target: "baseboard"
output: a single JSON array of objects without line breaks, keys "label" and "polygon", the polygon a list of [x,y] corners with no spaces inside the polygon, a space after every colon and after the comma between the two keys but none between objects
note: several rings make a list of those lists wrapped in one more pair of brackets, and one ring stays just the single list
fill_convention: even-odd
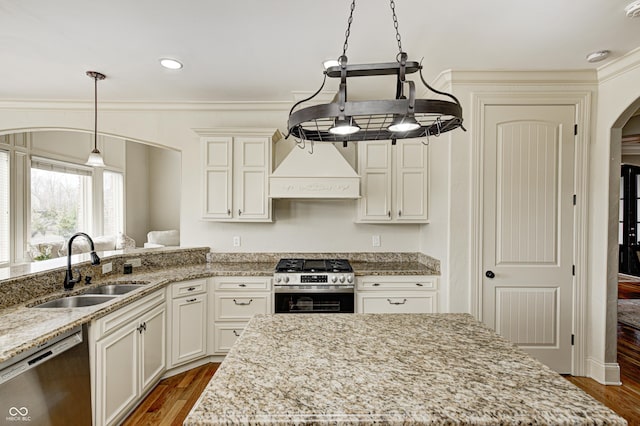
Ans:
[{"label": "baseboard", "polygon": [[602,363],[599,361],[592,358],[587,359],[588,367],[588,377],[589,377],[604,385],[621,385],[620,374],[620,368],[618,363]]},{"label": "baseboard", "polygon": [[179,366],[170,369],[166,371],[162,377],[162,379],[165,379],[203,365],[209,363],[221,363],[225,356],[221,355],[219,356],[209,356],[195,360]]}]

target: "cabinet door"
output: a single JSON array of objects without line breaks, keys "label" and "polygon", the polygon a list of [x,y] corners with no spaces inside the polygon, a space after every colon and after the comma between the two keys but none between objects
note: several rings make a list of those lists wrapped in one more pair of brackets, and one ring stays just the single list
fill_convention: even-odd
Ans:
[{"label": "cabinet door", "polygon": [[433,313],[437,311],[436,304],[436,294],[391,292],[386,294],[377,293],[373,294],[365,293],[358,294],[357,299],[357,312],[362,313]]},{"label": "cabinet door", "polygon": [[202,152],[204,164],[203,170],[204,174],[204,182],[203,186],[204,204],[203,218],[208,219],[230,219],[232,216],[232,203],[233,143],[232,138],[228,137],[202,138]]},{"label": "cabinet door", "polygon": [[129,406],[136,401],[138,394],[138,378],[139,374],[138,367],[138,344],[139,334],[136,328],[139,324],[133,323],[118,330],[96,343],[96,375],[95,382],[96,396],[95,400],[96,410],[95,417],[97,425],[106,425],[114,423]]},{"label": "cabinet door", "polygon": [[139,332],[140,346],[140,394],[142,394],[159,379],[166,369],[166,346],[165,342],[166,330],[166,306],[162,304],[141,317],[141,322],[143,326],[142,332]]},{"label": "cabinet door", "polygon": [[234,214],[240,220],[266,220],[270,218],[270,200],[268,196],[268,180],[270,172],[270,141],[268,137],[235,137],[235,151],[234,158],[236,183],[235,188],[236,210]]},{"label": "cabinet door", "polygon": [[423,145],[421,141],[415,141],[398,141],[396,148],[395,189],[395,219],[400,222],[412,222],[416,221],[425,222],[428,218],[428,146]]},{"label": "cabinet door", "polygon": [[358,170],[361,177],[361,192],[362,196],[358,202],[358,221],[382,221],[387,222],[391,220],[392,211],[391,200],[392,176],[391,145],[391,141],[370,141],[358,143]]},{"label": "cabinet door", "polygon": [[171,359],[172,367],[205,355],[206,351],[206,331],[207,321],[206,314],[207,298],[205,294],[189,296],[176,299],[172,301],[172,316]]}]

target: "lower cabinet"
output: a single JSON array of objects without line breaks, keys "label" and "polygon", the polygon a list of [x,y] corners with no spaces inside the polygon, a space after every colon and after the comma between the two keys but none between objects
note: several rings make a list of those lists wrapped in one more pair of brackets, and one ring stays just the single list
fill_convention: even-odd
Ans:
[{"label": "lower cabinet", "polygon": [[206,355],[207,349],[207,279],[200,279],[171,284],[171,290],[172,297],[170,304],[171,331],[170,338],[170,350],[171,354],[170,363],[171,368],[202,357]]},{"label": "lower cabinet", "polygon": [[226,354],[236,340],[241,334],[249,319],[256,314],[265,314],[274,312],[271,290],[271,277],[212,277],[213,289],[209,295],[209,308],[213,313],[210,323],[210,334],[212,338],[210,342],[210,353],[217,355]]},{"label": "lower cabinet", "polygon": [[160,378],[166,368],[166,318],[165,293],[164,289],[145,297],[141,300],[92,322],[90,328],[90,344],[95,354],[95,362],[92,367],[94,372],[94,425],[98,426],[116,424]]},{"label": "lower cabinet", "polygon": [[429,276],[364,276],[357,278],[356,291],[356,312],[361,313],[438,313],[437,282],[437,277]]}]

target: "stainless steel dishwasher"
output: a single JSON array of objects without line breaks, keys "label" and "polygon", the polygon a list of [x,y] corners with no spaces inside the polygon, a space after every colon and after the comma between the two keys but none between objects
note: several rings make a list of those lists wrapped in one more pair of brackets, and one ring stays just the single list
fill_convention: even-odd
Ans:
[{"label": "stainless steel dishwasher", "polygon": [[89,355],[87,339],[87,326],[80,326],[41,345],[0,364],[0,424],[17,425],[23,424],[36,425],[67,425],[90,426],[92,422],[91,408]]}]

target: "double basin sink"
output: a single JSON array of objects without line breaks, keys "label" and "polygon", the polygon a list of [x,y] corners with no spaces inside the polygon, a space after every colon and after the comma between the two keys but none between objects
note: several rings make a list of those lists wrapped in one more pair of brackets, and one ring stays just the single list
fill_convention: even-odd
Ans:
[{"label": "double basin sink", "polygon": [[33,306],[33,308],[75,308],[92,306],[107,302],[113,299],[145,286],[147,284],[135,283],[124,283],[122,284],[111,284],[89,289],[78,295],[63,297],[46,302]]}]

